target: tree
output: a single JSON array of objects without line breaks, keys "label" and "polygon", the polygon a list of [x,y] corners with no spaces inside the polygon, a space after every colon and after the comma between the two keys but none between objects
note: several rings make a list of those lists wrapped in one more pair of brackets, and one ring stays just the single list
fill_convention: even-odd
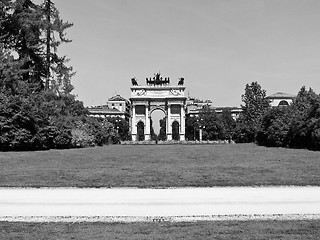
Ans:
[{"label": "tree", "polygon": [[256,140],[258,144],[267,146],[301,148],[306,148],[316,150],[320,150],[320,96],[315,93],[311,88],[307,91],[305,87],[302,87],[293,102],[290,106],[270,108],[265,114],[262,119],[261,126],[257,134]]},{"label": "tree", "polygon": [[254,129],[253,125],[248,125],[241,114],[240,113],[240,117],[237,120],[232,139],[237,143],[246,143],[255,141],[256,129]]},{"label": "tree", "polygon": [[246,83],[245,92],[241,97],[244,104],[242,107],[242,112],[237,122],[236,133],[242,136],[235,136],[235,138],[241,141],[254,142],[256,134],[260,127],[262,118],[266,111],[270,108],[270,104],[266,96],[266,91],[256,82],[252,82],[250,85]]},{"label": "tree", "polygon": [[157,140],[157,136],[154,130],[153,125],[153,121],[154,120],[150,119],[150,138],[151,140],[156,141]]},{"label": "tree", "polygon": [[[71,147],[71,124],[67,117],[62,118],[59,114],[59,106],[56,101],[49,101],[43,93],[25,94],[30,90],[26,90],[20,94],[11,95],[0,92],[0,140],[1,150],[31,150],[55,148],[66,148]],[[25,88],[21,88],[22,91]]]},{"label": "tree", "polygon": [[212,109],[206,108],[205,107],[199,115],[199,119],[196,123],[196,129],[198,129],[202,128],[203,130],[203,140],[221,140],[226,138],[225,133],[223,126],[223,124],[220,118],[216,112]]},{"label": "tree", "polygon": [[199,133],[200,127],[202,130],[202,136],[203,140],[223,140],[227,139],[229,140],[232,136],[235,125],[235,121],[231,115],[230,109],[224,109],[221,114],[216,113],[214,109],[212,109],[205,107],[198,116],[186,116],[186,138],[189,140],[195,140],[199,138]]},{"label": "tree", "polygon": [[87,134],[94,144],[99,145],[104,142],[105,130],[104,125],[87,117],[88,111],[84,108],[83,103],[75,99],[75,96],[70,93],[73,88],[70,81],[73,74],[72,68],[66,66],[67,58],[58,56],[57,50],[61,43],[70,41],[65,38],[65,30],[72,26],[72,24],[62,21],[58,11],[50,0],[46,0],[40,5],[35,4],[30,0],[1,0],[0,5],[0,134],[0,150],[25,150],[73,147],[73,130]]},{"label": "tree", "polygon": [[243,112],[242,113],[246,122],[253,124],[254,127],[258,127],[260,123],[261,119],[261,118],[264,114],[270,107],[269,99],[268,101],[266,98],[266,90],[262,89],[260,85],[256,82],[252,82],[250,85],[246,83],[245,92],[241,97],[244,104],[245,105],[242,105]]},{"label": "tree", "polygon": [[299,148],[303,148],[320,149],[320,134],[320,96],[315,93],[311,88],[307,91],[305,87],[302,87],[292,105],[294,116],[292,117],[290,129],[288,133],[289,143],[290,147]]},{"label": "tree", "polygon": [[293,116],[292,106],[287,106],[285,107],[280,107],[270,108],[263,117],[261,127],[257,134],[256,140],[258,144],[271,147],[284,147],[288,146],[288,133],[290,129]]},{"label": "tree", "polygon": [[235,125],[236,127],[236,122],[234,118],[232,117],[231,110],[227,108],[226,108],[224,109],[223,109],[220,117],[221,121],[222,122],[224,131],[225,139],[231,140],[232,137],[234,133]]},{"label": "tree", "polygon": [[71,84],[71,77],[75,74],[72,67],[65,66],[69,60],[64,56],[60,57],[57,53],[57,50],[61,43],[68,43],[72,41],[66,38],[65,31],[69,28],[73,26],[73,24],[68,22],[64,22],[60,17],[60,13],[54,5],[51,0],[45,0],[41,7],[45,13],[46,17],[45,21],[46,39],[46,65],[47,69],[46,84],[45,83],[46,89],[52,88],[51,89],[59,94],[64,93],[70,93],[74,87]]},{"label": "tree", "polygon": [[166,119],[165,117],[162,119],[160,119],[160,128],[158,136],[158,140],[164,141],[167,140],[166,131]]},{"label": "tree", "polygon": [[15,54],[17,61],[21,63],[20,70],[20,80],[22,80],[29,83],[29,85],[33,85],[32,91],[38,91],[43,89],[43,84],[42,79],[45,75],[45,61],[41,55],[42,51],[41,40],[41,12],[40,8],[29,0],[19,0],[15,1],[8,1],[2,2],[0,44],[3,50],[11,54]]},{"label": "tree", "polygon": [[129,125],[128,121],[122,118],[118,117],[111,117],[107,118],[107,121],[113,124],[114,127],[119,136],[121,141],[125,141],[130,139],[129,129]]},{"label": "tree", "polygon": [[22,84],[21,81],[21,73],[20,69],[22,68],[23,62],[24,61],[16,61],[12,55],[9,52],[2,48],[0,51],[0,88],[8,94],[13,95],[18,94],[22,91],[20,86],[21,84],[25,86],[27,84]]},{"label": "tree", "polygon": [[188,115],[186,116],[185,131],[186,139],[191,140],[195,140],[196,138],[196,123],[198,119],[197,117],[193,116],[188,116]]},{"label": "tree", "polygon": [[[47,0],[41,5],[36,5],[30,0],[22,0],[10,1],[1,1],[0,20],[1,24],[0,33],[0,44],[2,51],[6,53],[8,59],[10,57],[12,62],[19,63],[15,64],[7,65],[7,68],[11,66],[11,69],[19,73],[19,80],[27,82],[32,87],[30,92],[40,91],[46,88],[58,93],[70,93],[73,88],[70,81],[71,78],[74,74],[71,67],[66,66],[68,59],[64,56],[60,57],[57,53],[57,49],[62,42],[71,42],[65,36],[65,30],[73,25],[65,21],[64,23],[60,18],[59,13],[52,2]],[[50,76],[50,85],[48,82],[48,76]]]}]

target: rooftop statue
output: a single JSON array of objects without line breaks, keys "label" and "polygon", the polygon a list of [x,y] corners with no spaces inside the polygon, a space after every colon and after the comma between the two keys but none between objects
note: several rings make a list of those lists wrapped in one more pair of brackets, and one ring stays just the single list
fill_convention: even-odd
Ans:
[{"label": "rooftop statue", "polygon": [[136,78],[131,78],[132,85],[134,86],[138,86],[138,81],[137,83]]},{"label": "rooftop statue", "polygon": [[178,86],[179,85],[184,85],[184,78],[180,77],[182,78],[179,78]]},{"label": "rooftop statue", "polygon": [[167,85],[171,82],[170,81],[169,77],[164,79],[163,78],[160,73],[156,73],[152,79],[150,76],[149,80],[147,77],[146,80],[147,85],[154,85],[154,86],[158,85],[162,86],[160,85]]}]

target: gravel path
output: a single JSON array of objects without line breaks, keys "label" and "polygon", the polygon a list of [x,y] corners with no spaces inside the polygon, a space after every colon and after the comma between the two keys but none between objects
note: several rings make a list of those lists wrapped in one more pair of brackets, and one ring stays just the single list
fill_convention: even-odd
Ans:
[{"label": "gravel path", "polygon": [[262,215],[256,214],[254,215],[228,215],[186,216],[173,216],[169,217],[157,216],[143,217],[135,216],[137,217],[121,216],[81,216],[83,217],[75,216],[11,216],[0,216],[0,222],[33,222],[35,223],[46,222],[50,223],[59,222],[75,223],[88,222],[123,223],[140,222],[186,222],[209,221],[250,221],[254,220],[261,221],[273,220],[284,221],[309,220],[320,220],[320,214],[284,214]]},{"label": "gravel path", "polygon": [[60,222],[100,222],[169,221],[173,222],[186,221],[213,221],[236,220],[268,220],[272,219],[281,220],[314,219],[320,219],[320,187],[238,187],[224,188],[218,187],[216,188],[183,188],[161,189],[133,189],[129,188],[119,189],[108,189],[104,188],[96,189],[59,188],[55,189],[48,188],[44,189],[16,189],[0,188],[0,221]]}]

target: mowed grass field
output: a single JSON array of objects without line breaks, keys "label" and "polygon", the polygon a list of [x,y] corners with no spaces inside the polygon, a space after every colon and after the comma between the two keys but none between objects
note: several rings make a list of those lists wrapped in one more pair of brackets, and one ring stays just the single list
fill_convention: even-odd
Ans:
[{"label": "mowed grass field", "polygon": [[294,185],[301,186],[313,185],[320,186],[320,152],[299,149],[269,148],[258,146],[254,144],[218,144],[214,145],[112,145],[100,147],[82,149],[56,150],[29,152],[0,152],[0,187],[126,187],[149,188],[184,187],[242,186]]},{"label": "mowed grass field", "polygon": [[296,240],[319,239],[320,233],[320,221],[305,221],[233,221],[211,222],[177,223],[82,223],[12,223],[0,222],[0,239],[4,240],[15,239],[36,239],[38,240],[69,239],[90,240],[95,239],[142,240],[146,239],[151,240],[173,239],[196,240],[218,239],[222,240],[237,239],[258,239],[262,240],[279,239]]}]

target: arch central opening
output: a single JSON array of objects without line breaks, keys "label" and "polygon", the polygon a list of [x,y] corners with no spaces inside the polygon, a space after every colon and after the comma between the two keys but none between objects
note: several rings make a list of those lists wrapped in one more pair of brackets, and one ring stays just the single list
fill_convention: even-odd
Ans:
[{"label": "arch central opening", "polygon": [[166,119],[165,114],[162,110],[158,109],[155,109],[151,114],[151,129],[150,134],[151,132],[151,139],[154,140],[158,139],[159,140],[166,140]]}]

